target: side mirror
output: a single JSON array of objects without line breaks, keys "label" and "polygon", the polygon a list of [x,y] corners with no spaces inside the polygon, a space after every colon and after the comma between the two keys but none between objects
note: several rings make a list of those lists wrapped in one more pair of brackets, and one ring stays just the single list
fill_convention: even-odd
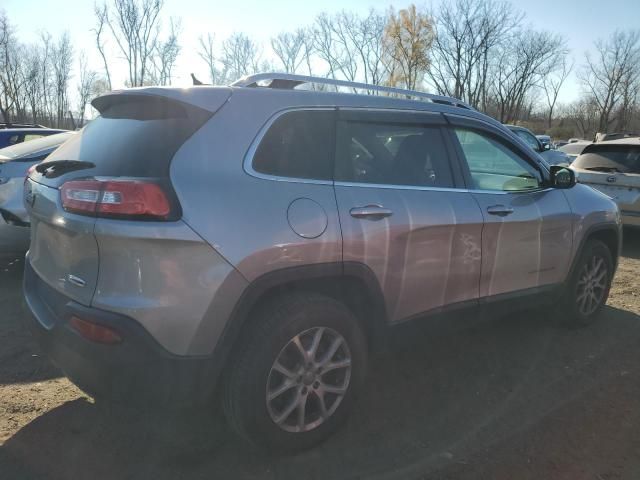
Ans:
[{"label": "side mirror", "polygon": [[565,166],[557,165],[550,166],[551,182],[551,186],[555,188],[562,189],[566,189],[571,188],[576,185],[576,181],[575,172],[571,169]]},{"label": "side mirror", "polygon": [[543,151],[546,151],[551,150],[551,145],[549,144],[544,144],[542,145]]}]

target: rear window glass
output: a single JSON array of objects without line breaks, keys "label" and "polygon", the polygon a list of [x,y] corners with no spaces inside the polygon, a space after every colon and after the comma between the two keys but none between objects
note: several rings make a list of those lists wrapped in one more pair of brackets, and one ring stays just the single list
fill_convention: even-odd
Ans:
[{"label": "rear window glass", "polygon": [[578,155],[591,143],[577,143],[573,142],[575,143],[570,143],[563,146],[559,148],[559,150],[565,153],[572,155]]},{"label": "rear window glass", "polygon": [[431,187],[453,187],[453,181],[447,153],[440,129],[411,124],[386,123],[340,122],[338,132],[338,143],[336,155],[336,180],[361,183]]},{"label": "rear window glass", "polygon": [[574,166],[583,169],[589,169],[607,171],[618,171],[624,173],[640,173],[640,145],[611,145],[599,146],[592,146],[575,160]]},{"label": "rear window glass", "polygon": [[82,171],[91,175],[146,177],[167,177],[171,160],[178,148],[213,114],[202,109],[166,98],[146,95],[123,95],[110,104],[101,107],[101,115],[92,121],[83,129],[82,133],[69,141],[47,158],[47,161],[64,160],[79,160],[93,163],[97,168]]},{"label": "rear window glass", "polygon": [[277,176],[307,179],[326,180],[332,180],[333,163],[332,159],[334,142],[334,111],[310,111],[298,111],[287,113],[277,119],[269,129],[260,144],[254,156],[252,166],[256,172]]}]

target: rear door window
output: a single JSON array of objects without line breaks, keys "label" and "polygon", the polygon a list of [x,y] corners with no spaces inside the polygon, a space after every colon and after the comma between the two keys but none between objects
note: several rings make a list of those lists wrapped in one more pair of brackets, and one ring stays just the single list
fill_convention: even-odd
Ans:
[{"label": "rear door window", "polygon": [[329,181],[332,180],[333,166],[333,153],[335,122],[335,111],[308,110],[288,112],[276,119],[264,136],[255,153],[252,164],[254,171],[272,176]]},{"label": "rear door window", "polygon": [[425,126],[413,123],[399,123],[348,121],[341,121],[338,125],[338,137],[336,153],[336,181],[409,186],[450,188],[455,185],[441,129],[436,126]]}]

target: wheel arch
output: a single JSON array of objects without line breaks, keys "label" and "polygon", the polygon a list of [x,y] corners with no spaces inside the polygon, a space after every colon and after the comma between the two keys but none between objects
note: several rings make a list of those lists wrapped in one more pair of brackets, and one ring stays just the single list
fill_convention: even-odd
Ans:
[{"label": "wheel arch", "polygon": [[324,294],[344,303],[357,317],[366,336],[370,347],[375,349],[383,339],[387,324],[387,313],[382,290],[374,273],[366,265],[355,262],[341,263],[337,262],[286,268],[264,274],[251,282],[239,299],[219,340],[213,354],[220,371],[227,370],[223,367],[230,361],[239,343],[251,328],[254,311],[279,295],[285,295],[295,292],[310,292]]},{"label": "wheel arch", "polygon": [[593,240],[600,240],[609,248],[614,262],[614,270],[617,268],[618,258],[621,251],[622,241],[622,233],[616,224],[601,224],[591,226],[584,234],[576,251],[572,260],[571,267],[567,281],[573,277],[578,262],[588,241]]}]

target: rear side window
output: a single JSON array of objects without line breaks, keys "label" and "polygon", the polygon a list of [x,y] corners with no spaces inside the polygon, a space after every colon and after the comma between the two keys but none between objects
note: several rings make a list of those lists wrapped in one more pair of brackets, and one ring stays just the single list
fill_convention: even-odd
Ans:
[{"label": "rear side window", "polygon": [[343,121],[338,124],[338,138],[336,154],[336,180],[349,182],[428,187],[453,187],[453,178],[446,149],[440,128],[411,124]]},{"label": "rear side window", "polygon": [[335,113],[331,111],[295,111],[284,114],[275,121],[264,136],[254,156],[252,166],[256,172],[275,176],[319,180],[332,180]]},{"label": "rear side window", "polygon": [[589,170],[609,172],[616,172],[640,174],[640,145],[593,145],[575,160],[574,166],[578,168]]}]

